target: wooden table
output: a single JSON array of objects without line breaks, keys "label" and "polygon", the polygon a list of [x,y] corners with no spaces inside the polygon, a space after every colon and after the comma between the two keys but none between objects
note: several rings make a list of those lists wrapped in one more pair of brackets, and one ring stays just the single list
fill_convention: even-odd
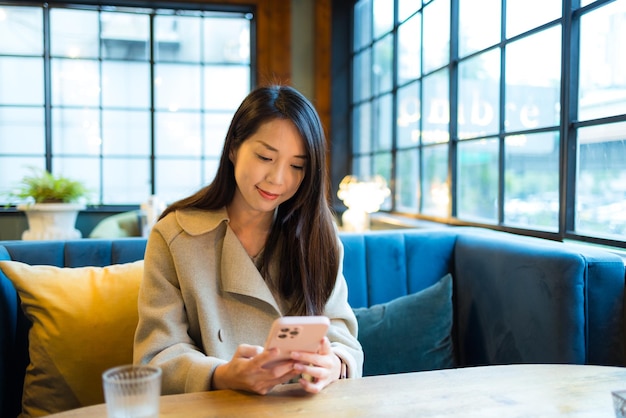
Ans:
[{"label": "wooden table", "polygon": [[[575,417],[614,418],[611,391],[626,389],[626,368],[576,365],[507,365],[465,368],[342,380],[334,383],[316,395],[305,394],[294,385],[287,385],[264,396],[229,390],[162,396],[160,417],[233,417],[237,416],[264,417],[397,417],[508,417]],[[50,417],[106,417],[106,406],[102,404],[56,414]]]}]

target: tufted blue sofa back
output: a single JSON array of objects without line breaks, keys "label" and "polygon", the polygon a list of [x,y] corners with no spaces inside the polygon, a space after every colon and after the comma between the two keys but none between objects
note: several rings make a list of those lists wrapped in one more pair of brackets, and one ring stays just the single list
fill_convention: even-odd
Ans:
[{"label": "tufted blue sofa back", "polygon": [[454,229],[443,229],[439,230],[413,230],[400,233],[387,231],[373,231],[366,234],[358,233],[342,233],[341,238],[344,248],[344,264],[343,269],[349,288],[349,302],[353,308],[365,307],[386,302],[401,296],[420,291],[434,284],[447,273],[453,273],[454,266],[453,257],[457,234]]},{"label": "tufted blue sofa back", "polygon": [[624,318],[625,274],[624,259],[614,254],[590,247],[575,247],[557,242],[476,228],[452,228],[391,231],[374,231],[363,234],[343,233],[341,237],[345,248],[344,273],[348,282],[350,303],[353,307],[370,306],[425,289],[449,272],[454,280],[454,335],[458,365],[472,365],[523,363],[557,363],[626,365],[624,338]]}]

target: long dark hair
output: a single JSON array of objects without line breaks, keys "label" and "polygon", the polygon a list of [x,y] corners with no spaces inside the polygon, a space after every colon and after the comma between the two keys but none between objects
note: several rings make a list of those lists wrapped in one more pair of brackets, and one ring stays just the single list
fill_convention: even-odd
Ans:
[{"label": "long dark hair", "polygon": [[284,119],[293,122],[304,142],[307,156],[306,171],[302,182],[294,196],[280,205],[265,246],[261,273],[267,278],[270,262],[275,254],[279,254],[279,275],[275,283],[276,289],[283,298],[292,302],[289,315],[321,315],[334,287],[339,267],[339,248],[327,196],[326,143],[321,122],[313,105],[298,91],[288,86],[273,85],[256,88],[245,98],[234,115],[227,133],[217,173],[212,183],[190,196],[172,204],[163,212],[162,217],[178,209],[191,208],[210,210],[220,209],[231,203],[236,187],[233,165],[229,158],[230,153],[237,150],[241,144],[256,132],[261,125],[275,119]]}]

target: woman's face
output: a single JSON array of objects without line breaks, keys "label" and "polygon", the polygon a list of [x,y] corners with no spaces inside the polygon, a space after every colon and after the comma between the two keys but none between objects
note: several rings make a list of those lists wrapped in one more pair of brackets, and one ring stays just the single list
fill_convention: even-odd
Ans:
[{"label": "woman's face", "polygon": [[274,119],[260,126],[256,133],[244,141],[237,150],[231,152],[230,159],[234,166],[234,171],[237,187],[232,205],[243,209],[261,212],[272,212],[282,203],[294,196],[304,178],[307,161],[306,151],[303,140],[300,136],[295,126],[290,120]]}]

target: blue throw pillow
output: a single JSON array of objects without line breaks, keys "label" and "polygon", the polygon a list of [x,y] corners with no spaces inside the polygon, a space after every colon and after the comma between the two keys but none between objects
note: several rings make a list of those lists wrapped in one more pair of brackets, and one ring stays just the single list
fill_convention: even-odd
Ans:
[{"label": "blue throw pillow", "polygon": [[354,311],[358,321],[359,329],[358,339],[362,345],[364,353],[364,376],[431,370],[455,367],[455,358],[451,333],[453,318],[452,289],[452,276],[448,274],[435,284],[419,292],[398,298],[383,304],[375,305],[368,308],[355,308]]}]

